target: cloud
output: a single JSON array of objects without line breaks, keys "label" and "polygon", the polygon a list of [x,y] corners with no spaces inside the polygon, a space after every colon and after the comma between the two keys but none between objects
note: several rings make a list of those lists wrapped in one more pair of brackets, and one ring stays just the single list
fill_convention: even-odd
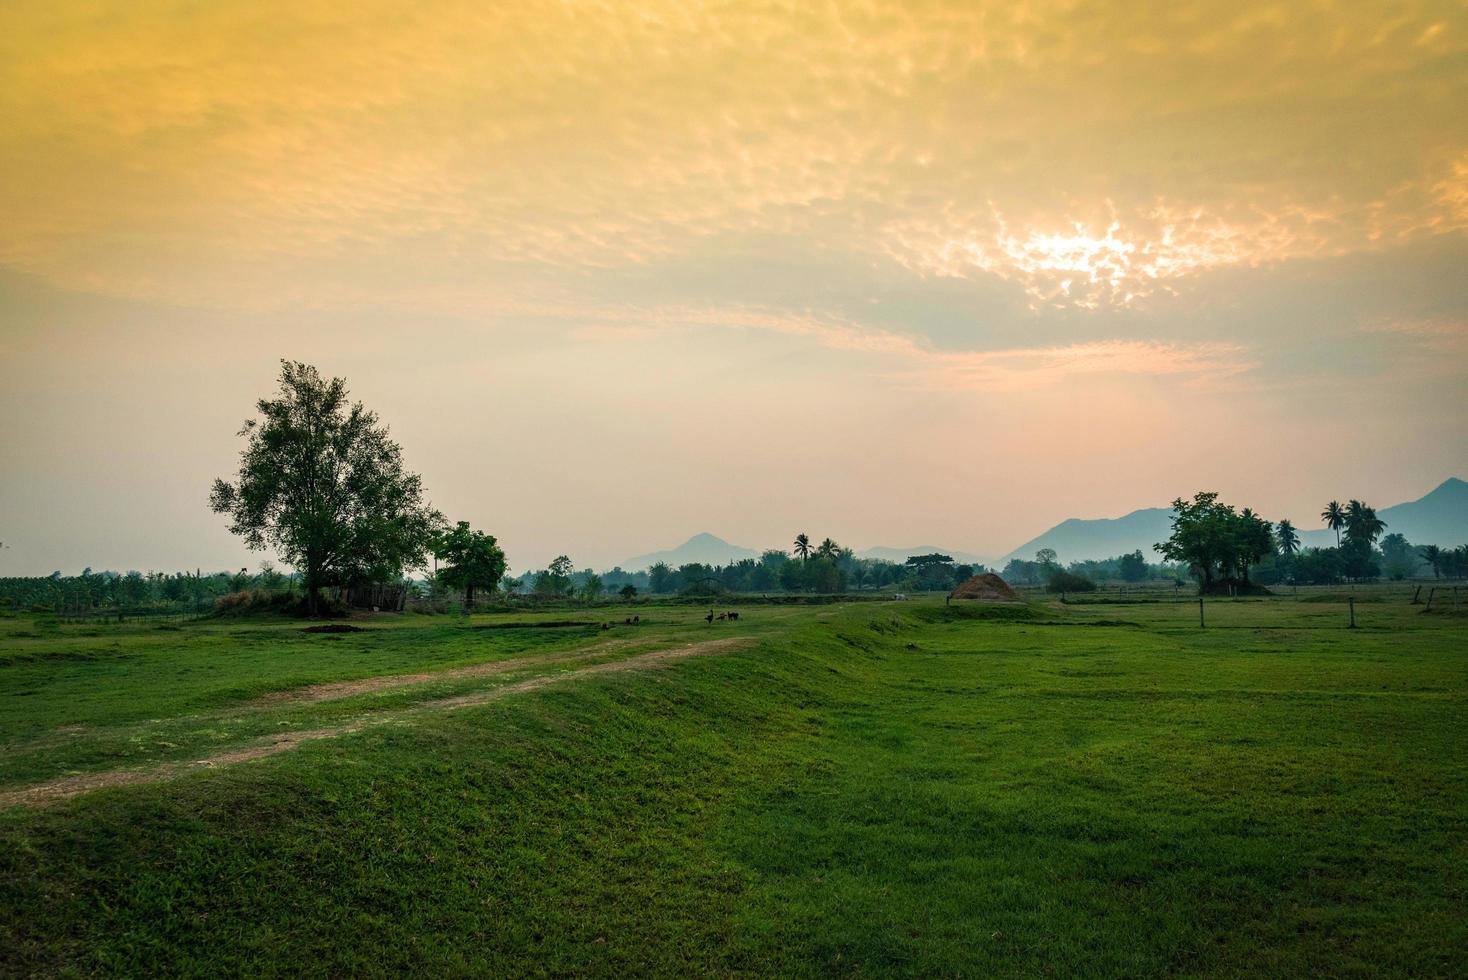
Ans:
[{"label": "cloud", "polygon": [[[1217,268],[1368,251],[1465,227],[1464,14],[1460,5],[1403,3],[1388,18],[1373,4],[1335,4],[1325,28],[1313,7],[1052,2],[772,4],[452,3],[409,9],[383,2],[217,2],[182,15],[172,3],[143,0],[109,12],[59,5],[8,8],[0,35],[0,204],[7,213],[0,262],[82,288],[193,302],[233,295],[244,305],[265,283],[332,303],[336,269],[396,259],[405,283],[431,268],[424,296],[444,286],[485,299],[526,292],[526,270],[612,269],[671,259],[712,238],[783,236],[871,261],[890,257],[929,276],[987,276],[1018,285],[1035,308],[1127,306]],[[352,285],[390,295],[405,287],[375,273]]]},{"label": "cloud", "polygon": [[877,359],[876,373],[888,381],[906,386],[980,392],[1007,392],[1042,389],[1089,377],[1108,376],[1146,376],[1215,384],[1248,371],[1256,364],[1243,345],[1212,342],[1186,343],[1115,339],[1049,346],[956,351],[935,349],[910,335],[841,320],[763,310],[725,307],[705,309],[671,307],[573,313],[566,310],[565,317],[580,324],[572,333],[579,340],[607,343],[649,341],[690,327],[771,333],[843,354]]},{"label": "cloud", "polygon": [[928,381],[953,388],[1005,391],[1031,390],[1059,385],[1089,376],[1122,375],[1176,378],[1191,384],[1215,385],[1251,369],[1254,365],[1246,349],[1238,345],[1217,343],[1186,344],[1133,340],[1112,340],[1060,346],[940,355],[930,367]]},{"label": "cloud", "polygon": [[1468,363],[1464,359],[1468,354],[1468,315],[1460,314],[1430,317],[1392,317],[1368,322],[1363,328],[1364,332],[1389,338],[1395,361],[1420,375],[1461,377],[1468,376]]}]

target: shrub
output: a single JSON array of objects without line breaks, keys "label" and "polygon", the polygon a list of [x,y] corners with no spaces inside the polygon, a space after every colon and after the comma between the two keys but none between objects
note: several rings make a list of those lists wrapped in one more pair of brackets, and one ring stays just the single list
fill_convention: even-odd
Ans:
[{"label": "shrub", "polygon": [[218,614],[239,614],[261,611],[288,611],[298,598],[290,592],[272,592],[262,589],[246,589],[233,592],[217,597],[215,601],[215,609]]},{"label": "shrub", "polygon": [[1052,593],[1089,592],[1095,591],[1096,587],[1094,582],[1082,576],[1065,571],[1059,571],[1052,574],[1047,583],[1047,592]]}]

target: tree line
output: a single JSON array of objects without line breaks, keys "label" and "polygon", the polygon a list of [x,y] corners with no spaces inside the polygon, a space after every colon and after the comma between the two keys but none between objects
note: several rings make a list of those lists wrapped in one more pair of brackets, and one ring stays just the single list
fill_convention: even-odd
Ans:
[{"label": "tree line", "polygon": [[1337,545],[1329,548],[1302,548],[1298,530],[1288,518],[1273,524],[1247,507],[1240,510],[1221,501],[1216,492],[1199,492],[1191,500],[1175,499],[1170,538],[1154,546],[1165,558],[1185,566],[1198,581],[1200,592],[1245,591],[1279,583],[1334,584],[1343,581],[1370,581],[1384,576],[1401,581],[1429,567],[1434,575],[1462,576],[1468,563],[1468,546],[1445,548],[1435,545],[1415,546],[1399,533],[1386,534],[1387,524],[1368,503],[1353,498],[1345,505],[1333,500],[1320,512],[1323,525],[1336,533]]},{"label": "tree line", "polygon": [[628,572],[618,567],[604,572],[576,571],[569,558],[562,554],[546,568],[506,580],[506,589],[509,593],[591,599],[614,593],[626,597],[642,594],[667,595],[712,595],[730,593],[836,593],[894,588],[921,591],[949,589],[983,568],[956,562],[949,556],[940,554],[914,556],[903,563],[859,557],[827,536],[817,545],[804,533],[797,535],[790,551],[767,549],[757,558],[747,558],[721,565],[692,562],[674,566],[660,561],[644,571]]}]

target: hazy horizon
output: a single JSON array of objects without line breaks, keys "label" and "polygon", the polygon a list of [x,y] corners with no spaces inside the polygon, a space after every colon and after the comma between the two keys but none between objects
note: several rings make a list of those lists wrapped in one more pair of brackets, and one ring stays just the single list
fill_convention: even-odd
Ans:
[{"label": "hazy horizon", "polygon": [[933,544],[996,557],[1068,517],[1115,517],[1204,489],[1309,529],[1326,500],[1356,496],[1380,507],[1415,499],[1468,469],[1468,17],[1456,3],[1303,5],[905,4],[454,4],[216,3],[187,10],[149,0],[122,6],[61,3],[0,10],[0,559],[0,575],[102,569],[252,568],[271,555],[247,552],[206,505],[210,480],[234,472],[240,424],[273,388],[281,357],[339,376],[389,425],[438,509],[497,535],[518,572],[562,554],[601,568],[708,531],[747,547],[785,547],[798,530],[856,547]]},{"label": "hazy horizon", "polygon": [[[0,538],[5,546],[0,552],[0,575],[48,575],[58,570],[65,574],[75,574],[88,567],[96,571],[185,571],[197,567],[207,571],[228,571],[241,567],[255,571],[262,562],[268,561],[280,568],[288,567],[275,558],[274,552],[248,552],[231,537],[225,534],[225,546],[233,545],[235,550],[219,549],[219,553],[234,556],[211,562],[202,559],[171,564],[148,564],[88,561],[66,565],[53,565],[42,572],[43,563],[27,568],[5,566],[14,564],[12,543]],[[844,546],[858,552],[886,548],[901,550],[932,547],[962,552],[992,562],[1010,555],[1016,548],[1069,519],[1091,520],[1120,518],[1136,511],[1169,506],[1167,502],[1141,504],[1116,513],[1069,513],[1023,534],[1003,548],[971,549],[957,542],[934,539],[855,541],[832,535]],[[646,542],[641,551],[621,553],[620,557],[588,558],[570,554],[577,567],[606,571],[618,566],[635,571],[629,560],[675,549],[702,535],[713,535],[732,547],[760,551],[766,549],[790,550],[790,541],[781,541],[778,532],[754,539],[727,535],[710,526],[661,542]],[[568,553],[566,549],[548,551],[543,558],[527,563],[515,563],[512,551],[510,569],[516,576],[542,568],[556,555]],[[1314,513],[1298,517],[1286,514],[1267,515],[1274,519],[1289,518],[1302,531],[1320,530]],[[1383,508],[1409,502],[1458,477],[1449,476],[1411,497],[1400,500],[1381,501]],[[793,539],[795,533],[812,530],[802,525],[784,536]],[[1060,555],[1062,562],[1082,556]],[[812,536],[818,538],[826,536],[823,532]]]}]

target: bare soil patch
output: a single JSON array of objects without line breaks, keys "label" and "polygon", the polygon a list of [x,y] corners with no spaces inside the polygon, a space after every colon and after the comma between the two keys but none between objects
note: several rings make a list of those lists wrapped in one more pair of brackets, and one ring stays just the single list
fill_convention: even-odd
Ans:
[{"label": "bare soil patch", "polygon": [[453,697],[434,702],[433,707],[450,709],[487,703],[507,695],[533,690],[570,679],[599,674],[659,668],[671,662],[695,656],[721,653],[748,643],[748,639],[736,637],[700,642],[656,651],[622,660],[596,664],[559,674],[542,675],[487,691]]},{"label": "bare soil patch", "polygon": [[520,657],[450,669],[373,677],[347,681],[329,682],[265,694],[253,702],[260,705],[303,704],[346,698],[379,691],[435,682],[479,678],[528,669],[544,664],[555,664],[591,657],[628,644],[632,641],[623,640],[597,644],[583,649],[532,657]]}]

